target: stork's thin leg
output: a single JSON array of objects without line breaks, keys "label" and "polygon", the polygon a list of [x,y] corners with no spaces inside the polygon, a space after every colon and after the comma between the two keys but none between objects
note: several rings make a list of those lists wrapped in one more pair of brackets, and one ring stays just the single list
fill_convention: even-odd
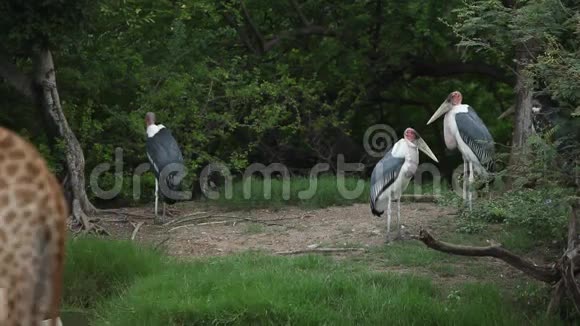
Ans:
[{"label": "stork's thin leg", "polygon": [[490,185],[490,181],[489,176],[484,177],[486,178],[485,183],[485,191],[486,191],[488,195],[488,199],[491,199]]},{"label": "stork's thin leg", "polygon": [[391,198],[392,197],[388,196],[387,201],[388,201],[387,210],[387,228],[386,237],[387,237],[386,241],[389,242],[390,242],[390,232],[391,214]]},{"label": "stork's thin leg", "polygon": [[467,200],[467,187],[468,169],[468,165],[465,159],[464,160],[464,172],[462,177],[463,181],[463,199],[464,201]]},{"label": "stork's thin leg", "polygon": [[400,214],[400,200],[401,202],[400,195],[397,201],[397,225],[398,229],[397,234],[397,238],[400,239],[401,237],[401,231]]},{"label": "stork's thin leg", "polygon": [[469,164],[469,205],[470,213],[472,210],[472,203],[473,191],[474,175],[473,164],[471,161]]},{"label": "stork's thin leg", "polygon": [[157,217],[158,213],[158,193],[159,187],[157,177],[155,180],[155,217]]},{"label": "stork's thin leg", "polygon": [[166,204],[162,199],[162,216],[156,215],[154,220],[154,224],[159,225],[163,224],[165,221],[166,208]]}]

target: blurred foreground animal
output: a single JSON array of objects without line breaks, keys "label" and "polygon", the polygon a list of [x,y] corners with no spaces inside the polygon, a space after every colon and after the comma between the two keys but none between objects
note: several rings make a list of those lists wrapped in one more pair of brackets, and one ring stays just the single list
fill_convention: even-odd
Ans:
[{"label": "blurred foreground animal", "polygon": [[0,326],[13,326],[22,325],[31,326],[44,325],[62,325],[59,317],[65,245],[66,225],[68,211],[62,189],[56,178],[49,170],[44,160],[35,147],[11,131],[0,127]]}]

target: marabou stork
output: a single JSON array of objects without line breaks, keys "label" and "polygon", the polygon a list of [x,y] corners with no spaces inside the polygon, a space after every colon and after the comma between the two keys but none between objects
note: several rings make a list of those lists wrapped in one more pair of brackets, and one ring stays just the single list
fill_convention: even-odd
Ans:
[{"label": "marabou stork", "polygon": [[[180,149],[175,139],[167,128],[161,124],[155,124],[155,114],[152,112],[148,112],[145,117],[147,138],[146,146],[147,156],[154,169],[155,179],[155,224],[160,224],[164,222],[166,204],[173,204],[178,199],[176,195],[171,193],[179,191],[181,178],[185,169],[183,162],[183,157]],[[158,209],[159,189],[161,185],[161,191],[163,206],[163,214],[161,218],[158,217]]]},{"label": "marabou stork", "polygon": [[416,171],[419,163],[419,155],[418,150],[422,151],[437,163],[438,161],[436,157],[428,146],[415,130],[411,128],[407,128],[404,133],[404,138],[400,139],[384,156],[376,165],[373,170],[371,177],[370,192],[370,204],[372,214],[380,217],[387,209],[387,243],[389,240],[391,217],[391,199],[397,200],[397,221],[398,227],[397,238],[401,237],[400,212],[400,198]]},{"label": "marabou stork", "polygon": [[[458,148],[462,155],[464,163],[463,186],[463,199],[468,200],[470,211],[472,208],[472,191],[471,187],[474,181],[474,171],[484,176],[488,175],[488,170],[492,168],[495,152],[494,141],[488,129],[472,107],[466,104],[462,104],[462,96],[460,92],[454,91],[448,95],[446,99],[440,106],[427,123],[427,126],[444,114],[444,135],[445,143],[448,149],[453,149]],[[469,169],[469,194],[467,191],[467,179]]]}]

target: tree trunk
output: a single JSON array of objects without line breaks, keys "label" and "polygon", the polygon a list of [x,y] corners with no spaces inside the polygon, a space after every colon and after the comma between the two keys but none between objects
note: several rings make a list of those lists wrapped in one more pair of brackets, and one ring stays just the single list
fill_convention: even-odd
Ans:
[{"label": "tree trunk", "polygon": [[526,68],[534,56],[534,41],[530,40],[518,46],[516,50],[516,58],[517,62],[516,71],[517,78],[516,87],[516,101],[514,119],[514,130],[512,136],[512,140],[509,165],[515,168],[520,163],[521,159],[525,159],[526,143],[528,139],[533,133],[532,124],[532,98],[533,92],[532,87],[533,83],[529,79],[527,75]]},{"label": "tree trunk", "polygon": [[517,93],[514,120],[514,130],[512,138],[512,144],[511,157],[513,159],[525,149],[526,142],[532,133],[532,92],[526,84],[524,73],[525,65],[524,63],[518,63],[517,71],[518,77],[516,88]]},{"label": "tree trunk", "polygon": [[62,109],[57,88],[53,58],[50,50],[46,48],[42,48],[37,54],[36,61],[37,69],[35,77],[35,82],[40,88],[39,98],[38,100],[44,111],[48,113],[58,130],[59,135],[64,139],[66,146],[66,160],[68,172],[73,198],[73,204],[77,200],[84,213],[91,214],[96,213],[96,209],[87,197],[85,186],[85,164],[84,155],[79,142],[68,123]]}]

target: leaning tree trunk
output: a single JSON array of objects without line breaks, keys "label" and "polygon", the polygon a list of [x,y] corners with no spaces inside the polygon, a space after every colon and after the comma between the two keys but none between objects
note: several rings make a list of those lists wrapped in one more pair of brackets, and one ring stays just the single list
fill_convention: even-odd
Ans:
[{"label": "leaning tree trunk", "polygon": [[94,227],[85,214],[95,214],[97,210],[88,198],[85,187],[85,161],[83,152],[80,143],[69,125],[63,112],[58,93],[53,59],[50,49],[44,48],[38,51],[36,59],[36,73],[34,82],[39,88],[38,101],[53,123],[57,128],[59,136],[63,138],[66,145],[66,161],[68,173],[68,182],[72,195],[72,200],[71,204],[73,218],[87,231]]},{"label": "leaning tree trunk", "polygon": [[55,127],[57,136],[62,138],[66,145],[66,162],[68,172],[66,182],[70,188],[70,197],[73,219],[87,231],[106,232],[101,228],[91,223],[86,214],[96,214],[97,210],[88,199],[85,188],[85,175],[84,170],[85,164],[83,152],[79,142],[74,133],[68,124],[62,109],[57,88],[53,58],[50,49],[43,47],[36,51],[31,58],[36,72],[32,77],[22,72],[15,64],[11,63],[10,56],[0,52],[0,78],[9,84],[22,95],[41,107],[43,112],[51,122],[51,128]]}]

